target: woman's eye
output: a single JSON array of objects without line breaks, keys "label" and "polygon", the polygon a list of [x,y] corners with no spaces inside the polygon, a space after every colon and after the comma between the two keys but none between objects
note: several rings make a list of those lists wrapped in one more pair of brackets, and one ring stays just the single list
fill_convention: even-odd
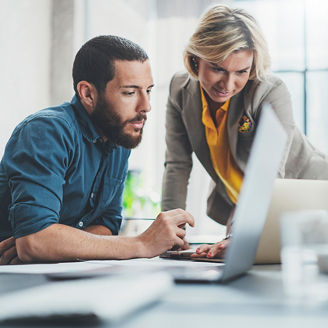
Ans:
[{"label": "woman's eye", "polygon": [[217,72],[224,72],[224,69],[223,69],[219,67],[213,67],[212,69]]}]

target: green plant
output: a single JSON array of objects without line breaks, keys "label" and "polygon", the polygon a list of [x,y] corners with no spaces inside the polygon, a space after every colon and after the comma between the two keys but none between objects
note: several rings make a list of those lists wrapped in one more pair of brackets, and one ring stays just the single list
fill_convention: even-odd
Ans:
[{"label": "green plant", "polygon": [[156,192],[151,191],[147,191],[143,188],[143,184],[142,173],[138,170],[129,170],[128,172],[123,195],[123,201],[124,217],[152,217],[156,216],[160,209],[159,198]]}]

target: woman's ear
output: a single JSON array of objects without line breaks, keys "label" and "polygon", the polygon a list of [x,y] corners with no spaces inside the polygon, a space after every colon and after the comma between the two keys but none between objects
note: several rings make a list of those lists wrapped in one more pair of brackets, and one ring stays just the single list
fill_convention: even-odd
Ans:
[{"label": "woman's ear", "polygon": [[90,115],[92,113],[96,106],[97,100],[97,90],[94,85],[86,81],[80,81],[77,85],[77,91],[79,95],[81,103]]},{"label": "woman's ear", "polygon": [[198,76],[199,64],[199,57],[195,56],[192,56],[190,60],[191,60],[191,65],[193,70],[196,76],[197,74]]}]

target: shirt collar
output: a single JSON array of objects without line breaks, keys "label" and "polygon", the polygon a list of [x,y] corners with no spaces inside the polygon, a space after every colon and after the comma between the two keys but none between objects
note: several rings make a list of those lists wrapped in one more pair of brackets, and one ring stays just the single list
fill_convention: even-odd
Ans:
[{"label": "shirt collar", "polygon": [[95,128],[93,123],[91,120],[89,115],[85,109],[76,95],[74,95],[71,101],[71,104],[73,108],[83,136],[90,142],[95,144],[98,143],[103,145],[104,149],[110,152],[115,148],[118,146],[116,145],[109,140],[105,143],[102,137],[101,137]]},{"label": "shirt collar", "polygon": [[229,98],[220,108],[225,111],[227,111],[228,110],[231,98]]}]

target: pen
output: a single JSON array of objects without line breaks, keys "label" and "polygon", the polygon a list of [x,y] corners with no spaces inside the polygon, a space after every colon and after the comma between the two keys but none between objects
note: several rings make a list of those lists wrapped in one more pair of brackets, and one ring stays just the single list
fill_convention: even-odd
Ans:
[{"label": "pen", "polygon": [[145,217],[146,218],[140,217],[124,217],[123,220],[128,220],[126,221],[131,220],[139,221],[137,220],[144,221],[152,221],[156,220],[153,218],[149,218]]}]

